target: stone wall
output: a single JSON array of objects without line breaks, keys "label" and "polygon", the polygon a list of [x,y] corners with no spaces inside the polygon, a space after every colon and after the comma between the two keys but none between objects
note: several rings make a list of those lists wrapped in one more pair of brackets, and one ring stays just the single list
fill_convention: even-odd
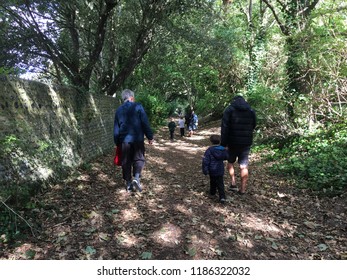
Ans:
[{"label": "stone wall", "polygon": [[10,186],[35,182],[42,182],[48,179],[53,178],[107,151],[111,151],[113,144],[113,127],[114,113],[119,103],[115,98],[100,95],[82,94],[71,88],[63,87],[53,87],[37,82],[9,78],[1,75],[0,80],[0,186]]}]

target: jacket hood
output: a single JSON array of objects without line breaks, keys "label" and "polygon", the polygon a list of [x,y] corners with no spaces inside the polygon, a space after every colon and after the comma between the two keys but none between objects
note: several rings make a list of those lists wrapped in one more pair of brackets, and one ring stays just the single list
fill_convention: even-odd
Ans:
[{"label": "jacket hood", "polygon": [[222,146],[213,146],[211,149],[211,153],[213,156],[214,157],[218,160],[224,160],[225,154],[224,155],[225,151],[225,148]]},{"label": "jacket hood", "polygon": [[245,100],[242,96],[236,96],[233,100],[231,104],[235,109],[243,111],[246,110],[250,110],[251,108],[250,106]]}]

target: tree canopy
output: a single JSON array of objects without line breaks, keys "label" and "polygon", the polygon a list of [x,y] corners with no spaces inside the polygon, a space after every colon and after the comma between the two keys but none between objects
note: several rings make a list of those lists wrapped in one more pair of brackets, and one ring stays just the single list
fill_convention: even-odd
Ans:
[{"label": "tree canopy", "polygon": [[167,19],[173,13],[185,13],[189,9],[199,7],[199,1],[134,1],[104,0],[85,1],[80,0],[72,2],[59,0],[52,1],[42,0],[31,1],[15,0],[0,4],[0,13],[4,15],[1,23],[4,27],[1,34],[4,39],[3,51],[13,57],[3,58],[5,65],[12,61],[9,65],[30,70],[36,70],[41,69],[52,78],[59,82],[66,82],[82,90],[89,90],[91,85],[111,95],[120,87],[147,53],[155,36],[156,31]]},{"label": "tree canopy", "polygon": [[113,96],[127,86],[138,91],[142,102],[153,107],[153,115],[161,119],[174,112],[186,107],[194,107],[198,112],[219,116],[234,94],[243,94],[256,107],[263,135],[286,135],[302,129],[310,129],[323,124],[339,122],[345,118],[346,90],[346,28],[347,6],[343,1],[293,0],[243,0],[227,1],[197,0],[193,1],[183,0],[169,1],[131,0],[127,1],[111,0],[78,0],[73,2],[58,0],[13,0],[0,3],[1,46],[2,52],[0,57],[1,73],[12,74],[37,70],[46,81],[71,85],[82,91],[92,91]]}]

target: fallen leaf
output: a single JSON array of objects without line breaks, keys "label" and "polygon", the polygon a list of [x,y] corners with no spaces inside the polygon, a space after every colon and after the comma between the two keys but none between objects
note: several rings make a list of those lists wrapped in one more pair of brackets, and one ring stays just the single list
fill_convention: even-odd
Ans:
[{"label": "fallen leaf", "polygon": [[86,253],[92,255],[96,253],[96,250],[91,246],[87,246],[85,250]]},{"label": "fallen leaf", "polygon": [[322,244],[317,245],[317,247],[320,251],[324,251],[328,249],[328,246],[327,245],[322,243]]},{"label": "fallen leaf", "polygon": [[152,257],[152,252],[144,252],[141,254],[141,258],[144,260],[153,258]]},{"label": "fallen leaf", "polygon": [[277,191],[277,195],[281,198],[286,197],[286,194],[285,194],[278,192]]},{"label": "fallen leaf", "polygon": [[274,250],[278,250],[279,246],[278,248],[278,245],[274,242],[273,241],[271,246]]},{"label": "fallen leaf", "polygon": [[34,259],[35,255],[36,255],[36,251],[35,251],[31,249],[30,249],[26,251],[25,254],[26,258],[29,259]]},{"label": "fallen leaf", "polygon": [[308,227],[310,229],[315,229],[317,226],[318,225],[314,223],[309,221],[307,221],[303,223],[307,226],[305,227]]},{"label": "fallen leaf", "polygon": [[297,247],[293,246],[290,248],[291,252],[296,253],[298,253],[298,251]]},{"label": "fallen leaf", "polygon": [[99,233],[99,238],[103,241],[109,241],[109,237],[108,234],[104,233]]},{"label": "fallen leaf", "polygon": [[218,256],[222,256],[223,255],[223,251],[219,249],[216,249],[215,252]]},{"label": "fallen leaf", "polygon": [[273,242],[276,240],[274,238],[266,237],[267,242],[268,241]]},{"label": "fallen leaf", "polygon": [[185,250],[185,253],[192,257],[196,255],[196,249],[194,247],[190,247],[192,248],[187,248],[189,249]]}]

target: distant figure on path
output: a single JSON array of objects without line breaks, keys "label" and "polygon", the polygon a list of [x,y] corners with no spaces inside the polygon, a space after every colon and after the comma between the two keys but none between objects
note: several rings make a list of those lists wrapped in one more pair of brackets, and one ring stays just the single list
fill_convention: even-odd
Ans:
[{"label": "distant figure on path", "polygon": [[140,180],[142,170],[145,164],[145,156],[144,135],[148,140],[149,145],[153,143],[153,133],[149,123],[147,115],[143,107],[140,103],[136,103],[135,100],[134,92],[128,89],[127,89],[122,92],[121,96],[124,103],[116,110],[114,122],[114,142],[117,146],[121,145],[122,149],[122,170],[123,178],[126,182],[126,191],[131,192],[135,187],[138,191],[142,191]]},{"label": "distant figure on path", "polygon": [[174,134],[176,126],[176,124],[173,118],[171,118],[171,120],[168,124],[169,131],[170,135],[170,140],[173,141],[174,139]]},{"label": "distant figure on path", "polygon": [[180,117],[179,121],[178,122],[180,130],[180,135],[182,138],[185,134],[185,119],[184,121],[183,117]]},{"label": "distant figure on path", "polygon": [[[253,132],[256,126],[256,115],[254,111],[242,96],[236,96],[228,107],[224,110],[221,126],[221,145],[227,148],[229,153],[228,166],[228,170],[231,177],[231,185],[229,189],[232,191],[236,191],[240,194],[244,194],[246,192],[248,176],[249,153],[253,140]],[[241,183],[240,188],[236,187],[234,165],[237,158],[240,167]]]},{"label": "distant figure on path", "polygon": [[226,200],[224,185],[224,160],[227,160],[229,156],[227,150],[222,146],[220,146],[220,142],[221,138],[219,135],[211,135],[210,138],[212,145],[205,151],[202,162],[202,171],[204,175],[209,175],[210,179],[210,195],[215,195],[217,190],[219,195],[219,201],[224,204]]},{"label": "distant figure on path", "polygon": [[191,115],[189,119],[189,126],[188,124],[189,135],[187,136],[191,137],[194,133],[196,129],[197,131],[198,125],[198,118],[194,111],[193,112],[192,110]]},{"label": "distant figure on path", "polygon": [[186,114],[185,117],[185,124],[188,132],[189,130],[189,126],[191,118],[191,112],[190,112]]}]

